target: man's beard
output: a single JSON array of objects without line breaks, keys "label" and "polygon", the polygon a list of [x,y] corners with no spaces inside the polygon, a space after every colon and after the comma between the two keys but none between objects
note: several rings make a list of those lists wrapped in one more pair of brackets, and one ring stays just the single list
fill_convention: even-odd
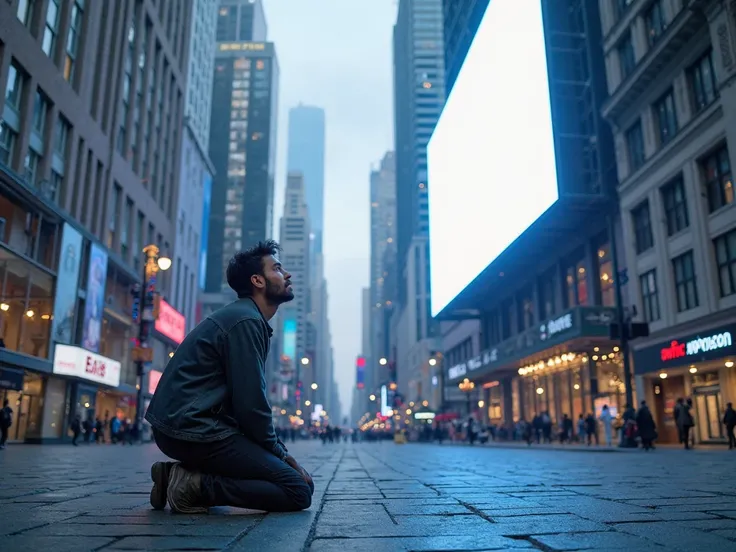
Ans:
[{"label": "man's beard", "polygon": [[268,302],[273,305],[279,305],[290,301],[294,299],[294,293],[287,287],[280,289],[269,281],[266,280],[266,290],[265,296]]}]

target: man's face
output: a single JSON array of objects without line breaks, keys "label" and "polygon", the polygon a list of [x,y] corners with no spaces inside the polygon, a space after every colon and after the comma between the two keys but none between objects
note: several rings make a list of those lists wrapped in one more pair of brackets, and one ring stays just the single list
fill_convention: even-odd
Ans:
[{"label": "man's face", "polygon": [[264,258],[264,273],[266,285],[265,288],[265,295],[269,303],[277,305],[290,301],[294,299],[294,294],[291,282],[291,275],[282,266],[280,261],[274,256],[269,256]]}]

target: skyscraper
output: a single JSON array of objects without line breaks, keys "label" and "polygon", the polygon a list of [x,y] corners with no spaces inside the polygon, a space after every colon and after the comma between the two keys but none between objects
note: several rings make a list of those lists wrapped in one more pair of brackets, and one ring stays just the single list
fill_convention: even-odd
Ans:
[{"label": "skyscraper", "polygon": [[206,242],[208,234],[212,176],[214,171],[208,155],[209,140],[217,13],[217,0],[194,0],[188,65],[184,129],[181,135],[182,141],[181,167],[179,175],[176,227],[176,235],[173,254],[172,303],[186,317],[186,330],[190,330],[196,325],[197,297],[206,266]]},{"label": "skyscraper", "polygon": [[230,42],[247,41],[262,42],[267,40],[267,24],[262,0],[219,0],[219,5],[216,34],[216,42]]},{"label": "skyscraper", "polygon": [[430,307],[428,186],[432,183],[427,181],[427,146],[445,101],[445,87],[443,37],[443,11],[442,0],[401,0],[394,32],[394,94],[396,162],[396,241],[397,249],[398,305],[392,316],[391,355],[389,359],[396,367],[399,390],[413,400],[429,393],[426,375],[421,369],[431,351],[436,348]]},{"label": "skyscraper", "polygon": [[289,114],[288,143],[288,171],[298,171],[303,175],[305,187],[306,202],[314,236],[314,253],[322,253],[322,243],[324,219],[324,174],[325,152],[325,113],[322,108],[300,104],[290,109]]},{"label": "skyscraper", "polygon": [[[276,141],[277,105],[279,68],[273,43],[265,42],[218,42],[215,63],[210,140],[210,154],[216,173],[213,183],[208,248],[208,258],[205,291],[212,294],[229,293],[224,273],[227,262],[234,253],[259,241],[271,237],[272,226]],[[224,297],[207,299],[204,311],[222,304]],[[240,8],[250,5],[241,3]]]},{"label": "skyscraper", "polygon": [[363,349],[368,361],[366,371],[366,387],[373,392],[388,376],[388,364],[380,365],[380,358],[390,358],[390,321],[396,299],[395,293],[397,277],[395,272],[396,244],[396,160],[394,152],[387,152],[376,169],[370,171],[370,219],[371,223],[370,248],[370,312],[368,336],[369,340],[368,349]]},{"label": "skyscraper", "polygon": [[[308,384],[312,384],[313,358],[309,353],[314,341],[310,336],[310,324],[309,317],[312,291],[310,285],[310,223],[306,204],[303,178],[300,173],[288,173],[283,216],[281,220],[279,240],[282,248],[281,259],[286,269],[290,272],[295,296],[293,301],[281,307],[279,315],[278,332],[284,342],[288,342],[294,339],[289,333],[295,332],[295,345],[292,352],[285,353],[283,359],[289,366],[282,366],[281,372],[292,376],[288,379],[291,391],[295,390],[294,385],[300,380]],[[294,397],[291,392],[288,397]]]}]

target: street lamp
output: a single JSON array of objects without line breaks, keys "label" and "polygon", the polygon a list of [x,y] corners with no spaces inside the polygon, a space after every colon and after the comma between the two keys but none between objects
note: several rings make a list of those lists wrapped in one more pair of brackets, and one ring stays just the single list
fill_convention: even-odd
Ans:
[{"label": "street lamp", "polygon": [[160,254],[160,250],[156,245],[150,244],[143,248],[146,259],[143,269],[143,279],[138,299],[138,313],[139,329],[138,342],[134,356],[137,366],[137,372],[138,380],[136,402],[136,422],[135,426],[138,432],[138,439],[142,440],[143,394],[143,382],[145,374],[145,363],[152,361],[152,349],[147,345],[151,332],[151,328],[156,319],[158,303],[156,288],[157,278],[156,276],[159,270],[164,271],[168,270],[172,263],[171,259]]},{"label": "street lamp", "polygon": [[379,363],[381,366],[385,366],[387,363],[388,362],[386,358],[385,357],[381,357],[383,358],[380,358]]},{"label": "street lamp", "polygon": [[316,383],[312,383],[311,385],[311,389],[313,390],[317,390],[318,388],[318,384]]},{"label": "street lamp", "polygon": [[376,396],[373,394],[372,394],[369,396],[369,400],[372,402],[376,400]]},{"label": "street lamp", "polygon": [[471,381],[466,377],[463,381],[458,384],[458,386],[461,392],[466,393],[467,404],[468,414],[469,416],[471,413],[471,400],[470,396],[475,387],[475,383]]},{"label": "street lamp", "polygon": [[301,364],[307,366],[310,362],[309,358],[305,357],[304,356],[301,360]]},{"label": "street lamp", "polygon": [[437,360],[434,358],[430,358],[429,361],[428,360],[430,366],[435,366],[437,364]]}]

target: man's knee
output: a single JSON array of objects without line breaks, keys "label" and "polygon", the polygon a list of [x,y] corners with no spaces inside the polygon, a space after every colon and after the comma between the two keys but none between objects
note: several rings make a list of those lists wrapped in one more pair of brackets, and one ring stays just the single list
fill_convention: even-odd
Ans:
[{"label": "man's knee", "polygon": [[294,485],[290,490],[290,495],[295,511],[305,510],[310,508],[312,502],[313,486],[311,487],[305,482],[303,480],[298,484]]}]

